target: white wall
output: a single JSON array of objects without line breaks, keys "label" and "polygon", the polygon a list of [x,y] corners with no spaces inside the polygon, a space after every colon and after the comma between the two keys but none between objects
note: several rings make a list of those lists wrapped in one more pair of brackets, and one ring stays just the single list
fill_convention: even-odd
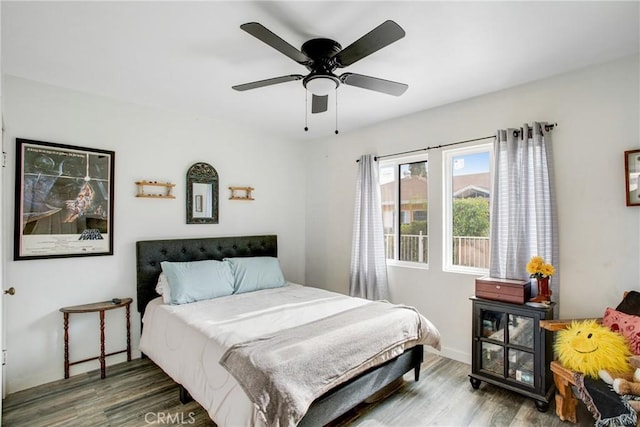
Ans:
[{"label": "white wall", "polygon": [[[6,376],[8,393],[60,378],[63,374],[63,334],[61,307],[136,295],[135,241],[143,239],[264,234],[276,233],[279,239],[279,255],[286,278],[299,283],[304,281],[305,170],[300,142],[283,140],[214,119],[162,111],[61,89],[5,75],[3,82],[7,148],[7,166],[4,170],[3,221],[7,287],[15,286],[16,296],[5,299],[8,355]],[[15,151],[15,137],[111,150],[115,151],[115,255],[80,258],[12,261],[13,242]],[[186,225],[185,220],[185,175],[190,165],[200,161],[209,163],[217,169],[220,179],[219,225]],[[72,315],[70,323],[71,358],[76,361],[99,354],[98,314]],[[143,179],[175,182],[175,200],[137,198],[134,182]],[[106,313],[107,352],[125,348],[124,310],[113,310]],[[254,186],[254,202],[228,200],[230,186]],[[139,317],[132,303],[132,338],[134,357],[138,357]],[[97,369],[98,361],[72,367],[71,374]],[[124,354],[109,358],[108,364],[124,359]]]},{"label": "white wall", "polygon": [[[623,151],[640,147],[640,107],[639,60],[636,56],[415,114],[360,131],[311,141],[286,141],[213,119],[161,111],[5,76],[3,90],[8,160],[3,172],[3,230],[13,230],[15,138],[20,137],[116,151],[115,256],[12,262],[12,232],[5,233],[6,287],[15,286],[18,294],[6,300],[6,321],[8,353],[7,390],[11,392],[63,377],[62,307],[121,296],[135,296],[135,241],[153,238],[278,233],[282,266],[289,280],[347,293],[348,286],[356,160],[363,153],[385,154],[493,134],[497,128],[513,127],[533,120],[559,123],[553,133],[560,221],[561,317],[601,315],[606,305],[615,305],[625,289],[640,289],[640,218],[640,208],[625,208]],[[473,276],[443,272],[440,252],[442,213],[433,202],[430,211],[430,270],[389,267],[393,301],[415,305],[439,327],[443,336],[443,355],[469,362]],[[184,213],[184,176],[190,164],[200,161],[211,163],[221,176],[220,225],[186,225]],[[98,350],[98,315],[77,315],[70,326],[72,358],[92,357]],[[177,200],[136,199],[134,182],[141,179],[175,181]],[[125,338],[121,311],[107,313],[107,351],[119,349]],[[430,193],[435,201],[443,194],[439,150],[430,151]],[[230,202],[225,189],[230,185],[255,187],[255,202]],[[134,309],[132,338],[136,349],[139,335],[139,317]],[[97,361],[71,368],[72,374],[97,368]]]},{"label": "white wall", "polygon": [[[625,289],[640,289],[639,259],[640,207],[625,207],[623,151],[640,147],[640,77],[639,57],[635,56],[437,108],[388,122],[360,131],[315,141],[306,153],[311,172],[307,188],[307,217],[306,284],[347,293],[352,231],[353,202],[357,158],[364,153],[387,154],[491,135],[499,128],[515,127],[535,121],[558,122],[558,127],[553,132],[553,140],[559,214],[561,286],[560,317],[602,316],[607,305],[615,306]],[[432,150],[429,155],[429,180],[430,270],[388,267],[393,301],[414,305],[437,325],[442,334],[443,355],[469,362],[471,346],[471,305],[468,299],[474,292],[474,276],[442,272],[442,187],[441,150]]]}]

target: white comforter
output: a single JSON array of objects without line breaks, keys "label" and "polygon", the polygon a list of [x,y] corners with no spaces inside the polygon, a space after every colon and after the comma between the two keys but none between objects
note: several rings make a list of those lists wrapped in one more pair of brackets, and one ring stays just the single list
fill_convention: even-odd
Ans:
[{"label": "white comforter", "polygon": [[[303,324],[365,304],[367,300],[353,298],[319,289],[292,284],[281,288],[264,290],[181,305],[165,305],[160,298],[153,300],[145,310],[143,332],[140,342],[140,350],[147,355],[178,383],[182,384],[196,401],[202,405],[219,427],[230,426],[253,426],[261,424],[261,420],[248,397],[236,381],[218,362],[227,349],[235,344],[247,341],[269,333]],[[439,332],[428,320],[423,318],[423,323],[427,329],[422,342],[439,349]]]}]

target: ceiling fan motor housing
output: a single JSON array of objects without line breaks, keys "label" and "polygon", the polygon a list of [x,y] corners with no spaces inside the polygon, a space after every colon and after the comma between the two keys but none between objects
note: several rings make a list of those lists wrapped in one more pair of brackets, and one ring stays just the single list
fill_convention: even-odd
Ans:
[{"label": "ceiling fan motor housing", "polygon": [[319,74],[323,72],[332,73],[338,66],[335,56],[338,53],[342,50],[341,44],[333,40],[324,38],[316,38],[308,41],[303,44],[301,50],[306,56],[312,60],[306,67],[311,71]]}]

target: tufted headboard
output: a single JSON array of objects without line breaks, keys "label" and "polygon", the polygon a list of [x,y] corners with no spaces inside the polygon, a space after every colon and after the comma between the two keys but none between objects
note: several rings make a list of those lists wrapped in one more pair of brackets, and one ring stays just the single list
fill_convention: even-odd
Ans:
[{"label": "tufted headboard", "polygon": [[161,269],[161,261],[181,262],[205,260],[221,260],[226,257],[239,257],[268,256],[277,257],[277,235],[265,235],[261,236],[249,236],[158,240],[140,241],[136,242],[137,294],[137,309],[143,315],[146,306],[150,301],[158,296],[155,289]]}]

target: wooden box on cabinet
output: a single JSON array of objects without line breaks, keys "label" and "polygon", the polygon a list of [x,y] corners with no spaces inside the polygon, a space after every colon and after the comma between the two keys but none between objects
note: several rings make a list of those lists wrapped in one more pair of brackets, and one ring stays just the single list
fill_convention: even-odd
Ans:
[{"label": "wooden box on cabinet", "polygon": [[482,277],[475,280],[475,296],[481,298],[514,303],[519,304],[523,304],[529,300],[531,295],[530,286],[530,282],[525,280],[505,279],[486,277]]},{"label": "wooden box on cabinet", "polygon": [[534,399],[538,410],[547,411],[554,388],[553,378],[550,367],[553,354],[551,333],[539,327],[541,320],[553,319],[553,306],[539,308],[472,297],[473,312],[472,323],[472,371],[469,376],[472,386],[477,389],[483,381],[516,392]]}]

